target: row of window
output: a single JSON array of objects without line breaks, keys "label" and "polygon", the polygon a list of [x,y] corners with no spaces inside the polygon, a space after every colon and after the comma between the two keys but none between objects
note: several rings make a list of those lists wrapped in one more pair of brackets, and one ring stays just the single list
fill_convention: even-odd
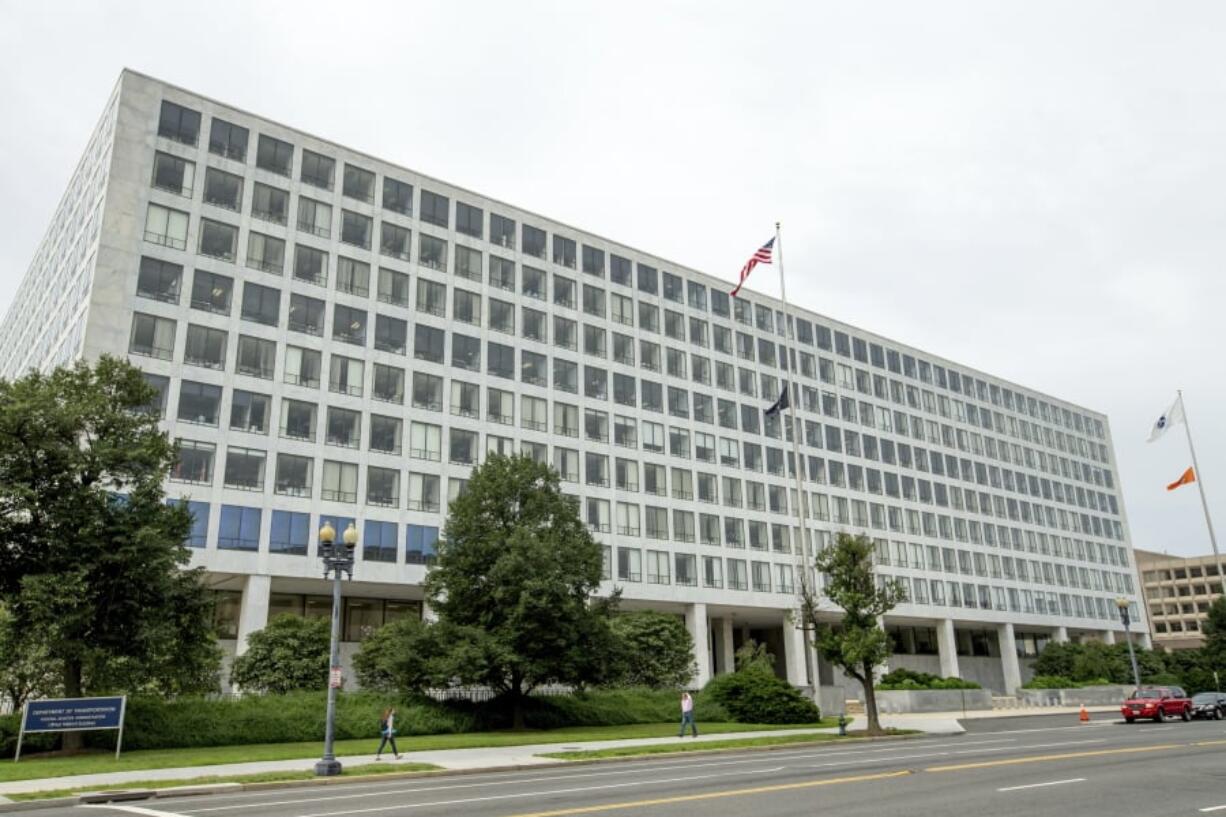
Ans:
[{"label": "row of window", "polygon": [[912,577],[895,577],[879,574],[877,580],[879,585],[891,579],[901,583],[911,604],[1002,611],[1073,618],[1096,619],[1113,622],[1119,620],[1114,598],[994,586]]},{"label": "row of window", "polygon": [[[349,642],[359,642],[385,624],[407,618],[421,619],[422,607],[421,602],[345,597],[341,613],[341,640]],[[270,593],[268,605],[268,621],[286,615],[310,618],[329,618],[332,610],[331,596],[316,596],[296,594]],[[242,597],[241,591],[214,591],[214,629],[218,638],[233,639],[238,637]]]},{"label": "row of window", "polygon": [[[1100,419],[1074,412],[882,346],[799,318],[785,317],[775,309],[740,298],[731,300],[722,292],[643,264],[633,265],[630,259],[610,254],[608,267],[604,250],[586,245],[582,246],[582,271],[603,277],[608,272],[611,281],[679,303],[686,302],[693,309],[729,316],[765,331],[794,335],[798,341],[901,375],[1073,430],[1105,441],[1105,428]],[[159,134],[194,146],[199,140],[200,114],[166,100],[159,121]],[[209,143],[209,151],[245,163],[249,135],[246,129],[215,117]],[[261,134],[255,166],[288,177],[292,174],[294,146]],[[303,148],[299,180],[329,192],[334,186],[336,160]],[[342,195],[359,201],[375,203],[375,173],[345,162]],[[451,228],[451,201],[446,196],[422,189],[418,217],[425,223]],[[486,239],[485,214],[480,208],[459,201],[455,202],[455,231],[477,239]],[[384,176],[383,208],[406,215],[412,214],[412,185]],[[488,238],[491,243],[506,248],[516,248],[516,223],[511,219],[490,212]],[[546,232],[523,223],[519,249],[529,256],[546,257]],[[576,241],[554,234],[551,260],[563,267],[577,268]],[[234,181],[220,180],[215,185],[221,200],[233,202]]]}]

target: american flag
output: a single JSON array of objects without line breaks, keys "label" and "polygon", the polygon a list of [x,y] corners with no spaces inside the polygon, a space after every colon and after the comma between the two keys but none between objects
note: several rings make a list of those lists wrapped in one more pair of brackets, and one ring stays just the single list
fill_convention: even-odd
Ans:
[{"label": "american flag", "polygon": [[741,270],[737,286],[731,291],[730,295],[734,297],[737,295],[750,273],[758,263],[772,264],[773,245],[776,239],[772,238],[756,251],[745,264]]}]

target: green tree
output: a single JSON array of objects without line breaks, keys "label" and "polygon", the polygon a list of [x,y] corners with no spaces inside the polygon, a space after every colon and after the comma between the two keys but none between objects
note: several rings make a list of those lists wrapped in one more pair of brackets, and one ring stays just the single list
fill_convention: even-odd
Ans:
[{"label": "green tree", "polygon": [[1207,618],[1202,627],[1202,631],[1205,638],[1202,649],[1204,653],[1207,665],[1210,670],[1216,669],[1221,673],[1226,674],[1226,596],[1219,596],[1209,607]]},{"label": "green tree", "polygon": [[[881,733],[875,695],[875,670],[891,655],[891,643],[879,622],[881,617],[906,598],[900,583],[890,580],[877,587],[872,563],[873,545],[868,537],[839,533],[833,546],[820,552],[815,561],[816,570],[827,576],[824,594],[844,612],[839,627],[818,624],[817,646],[830,661],[863,685],[868,734]],[[812,591],[802,590],[802,615],[806,621],[817,621],[818,599]]]},{"label": "green tree", "polygon": [[323,618],[306,618],[289,613],[274,617],[263,629],[250,634],[246,652],[236,658],[231,669],[231,681],[245,691],[280,693],[324,689],[327,683],[330,660],[330,620]]},{"label": "green tree", "polygon": [[426,623],[417,618],[405,618],[384,625],[364,638],[353,660],[354,671],[363,688],[384,692],[420,694],[431,688],[480,682],[485,667],[499,660],[499,656],[487,656],[483,651],[497,646],[490,640],[484,639],[479,631],[444,622]]},{"label": "green tree", "polygon": [[614,679],[616,683],[630,686],[665,687],[679,687],[691,682],[696,670],[693,640],[683,621],[677,616],[648,611],[640,611],[615,616],[611,623],[616,642],[617,655]]},{"label": "green tree", "polygon": [[[93,365],[83,363],[0,383],[0,600],[7,606],[19,632],[37,638],[61,671],[60,691],[71,696],[112,689],[114,684],[175,687],[178,679],[207,676],[218,660],[206,617],[190,618],[208,609],[208,596],[199,571],[183,570],[190,557],[183,543],[192,523],[186,507],[166,504],[162,484],[178,452],[147,407],[155,394],[136,367],[105,355]],[[66,735],[65,749],[80,748],[80,734]]]},{"label": "green tree", "polygon": [[11,701],[14,710],[19,710],[27,699],[48,696],[57,691],[63,671],[48,653],[45,645],[37,637],[20,631],[16,624],[13,616],[4,605],[0,603],[0,695]]},{"label": "green tree", "polygon": [[492,455],[472,472],[466,491],[451,504],[435,566],[427,576],[426,590],[441,623],[455,628],[460,648],[475,662],[464,674],[509,696],[516,726],[522,726],[522,699],[539,685],[553,683],[579,685],[598,683],[610,676],[614,642],[609,622],[618,598],[596,598],[602,573],[602,551],[578,516],[576,503],[561,492],[556,471],[527,457]]}]

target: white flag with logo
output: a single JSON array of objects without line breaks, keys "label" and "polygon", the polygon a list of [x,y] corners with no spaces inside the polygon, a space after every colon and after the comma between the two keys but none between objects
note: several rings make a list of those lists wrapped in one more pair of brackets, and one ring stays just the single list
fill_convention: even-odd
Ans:
[{"label": "white flag with logo", "polygon": [[1152,427],[1148,442],[1153,442],[1162,436],[1168,429],[1173,424],[1184,421],[1184,415],[1181,397],[1177,397],[1173,404],[1156,420]]}]

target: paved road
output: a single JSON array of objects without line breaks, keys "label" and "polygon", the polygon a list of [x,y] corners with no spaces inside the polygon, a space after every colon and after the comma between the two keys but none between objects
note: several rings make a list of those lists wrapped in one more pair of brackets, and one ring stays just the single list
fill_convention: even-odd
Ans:
[{"label": "paved road", "polygon": [[436,778],[156,800],[121,806],[80,807],[37,812],[45,817],[122,817],[133,814],[197,817],[384,817],[442,815],[449,817],[556,817],[597,814],[657,817],[809,816],[819,809],[845,817],[889,815],[959,816],[987,811],[994,817],[1071,813],[1084,817],[1226,814],[1226,722],[1125,725],[1102,720],[1086,726],[1035,718],[1015,718],[989,724],[978,731],[959,737],[640,761]]}]

